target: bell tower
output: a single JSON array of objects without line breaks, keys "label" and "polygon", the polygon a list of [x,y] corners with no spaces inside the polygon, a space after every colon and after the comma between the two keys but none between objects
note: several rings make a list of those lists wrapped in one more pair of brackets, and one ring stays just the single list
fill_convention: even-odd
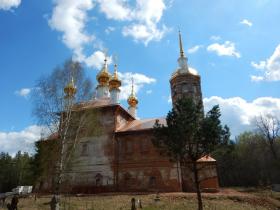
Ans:
[{"label": "bell tower", "polygon": [[179,32],[179,43],[180,53],[179,57],[177,61],[178,62],[178,66],[174,73],[172,75],[170,80],[171,94],[173,108],[179,98],[188,97],[192,98],[196,103],[202,102],[201,82],[200,77],[200,76],[189,69],[188,64],[188,60],[184,53],[182,39],[180,31]]}]

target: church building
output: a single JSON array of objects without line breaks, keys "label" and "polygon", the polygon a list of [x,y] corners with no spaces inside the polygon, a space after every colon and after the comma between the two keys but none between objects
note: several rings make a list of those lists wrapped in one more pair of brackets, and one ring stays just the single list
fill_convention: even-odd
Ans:
[{"label": "church building", "polygon": [[[127,99],[128,110],[119,103],[120,89],[122,83],[118,76],[117,65],[114,66],[114,71],[112,75],[110,74],[106,58],[105,57],[104,65],[96,77],[98,84],[96,88],[96,98],[78,105],[80,110],[94,110],[99,112],[98,119],[102,128],[102,133],[89,135],[80,138],[76,147],[75,158],[71,160],[71,167],[63,173],[66,181],[65,190],[75,193],[90,193],[120,191],[127,192],[131,191],[144,192],[168,192],[191,191],[195,189],[193,174],[188,166],[183,166],[179,163],[171,162],[168,157],[161,155],[152,143],[153,133],[153,126],[158,119],[161,124],[166,124],[165,118],[157,118],[141,119],[137,118],[138,100],[134,90],[134,86],[132,81],[131,93]],[[179,31],[179,46],[180,52],[178,60],[178,66],[170,78],[170,83],[172,103],[174,105],[177,100],[185,96],[191,97],[196,101],[202,102],[201,82],[200,76],[189,69],[188,64],[188,60],[184,53],[181,35]],[[218,190],[218,180],[216,168],[216,161],[208,155],[198,160],[199,165],[203,169],[199,171],[200,184],[202,190]],[[74,82],[71,82],[65,89],[65,93],[69,96],[73,96],[75,87]],[[46,181],[43,185],[45,189],[50,188],[51,184]]]}]

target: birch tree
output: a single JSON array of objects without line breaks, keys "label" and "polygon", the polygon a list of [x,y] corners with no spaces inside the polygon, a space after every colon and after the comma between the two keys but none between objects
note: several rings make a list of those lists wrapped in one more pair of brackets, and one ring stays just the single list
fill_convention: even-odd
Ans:
[{"label": "birch tree", "polygon": [[[84,70],[80,64],[71,60],[65,62],[64,66],[54,69],[53,72],[49,75],[41,77],[37,82],[37,84],[32,96],[34,108],[33,107],[33,112],[40,125],[48,128],[49,132],[44,139],[57,141],[54,143],[47,143],[49,147],[51,144],[54,148],[50,147],[45,152],[50,154],[41,154],[41,158],[47,158],[51,154],[56,156],[51,160],[55,162],[55,183],[54,194],[58,196],[61,192],[61,185],[68,168],[69,168],[77,146],[82,136],[86,135],[86,133],[96,129],[97,115],[95,112],[82,109],[84,103],[92,97],[92,84],[90,80],[86,75]],[[58,204],[55,209],[59,209],[59,201]],[[40,164],[45,164],[41,160]]]}]

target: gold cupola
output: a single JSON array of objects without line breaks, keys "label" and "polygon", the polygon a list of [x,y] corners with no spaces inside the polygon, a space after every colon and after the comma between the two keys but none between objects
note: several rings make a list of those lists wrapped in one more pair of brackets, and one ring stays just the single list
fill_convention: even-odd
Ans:
[{"label": "gold cupola", "polygon": [[138,100],[136,96],[135,97],[134,88],[134,82],[132,78],[132,88],[131,93],[128,98],[127,101],[130,107],[136,107],[138,103]]},{"label": "gold cupola", "polygon": [[73,76],[71,80],[67,85],[66,85],[64,89],[65,97],[66,98],[70,98],[74,97],[75,93],[76,95],[77,90],[76,85],[75,87]]},{"label": "gold cupola", "polygon": [[108,70],[108,68],[107,59],[105,55],[104,64],[101,70],[97,75],[96,78],[99,84],[99,85],[103,86],[107,85],[109,81],[111,76]]},{"label": "gold cupola", "polygon": [[118,79],[117,68],[117,64],[115,64],[114,67],[114,73],[109,82],[109,86],[110,90],[114,89],[118,89],[121,85],[121,80]]}]

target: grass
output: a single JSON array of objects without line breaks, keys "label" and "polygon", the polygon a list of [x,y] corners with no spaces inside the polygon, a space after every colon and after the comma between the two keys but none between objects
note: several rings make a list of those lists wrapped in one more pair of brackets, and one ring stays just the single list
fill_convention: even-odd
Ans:
[{"label": "grass", "polygon": [[[196,195],[192,193],[165,193],[160,195],[160,202],[154,202],[155,194],[149,194],[145,195],[133,194],[128,195],[122,194],[109,194],[85,196],[62,196],[61,203],[62,210],[130,210],[131,204],[130,202],[133,197],[137,200],[141,198],[143,210],[190,210],[197,209]],[[255,190],[247,192],[246,190],[236,189],[227,189],[220,192],[221,193],[211,194],[203,194],[203,199],[204,209],[209,210],[255,210],[280,209],[280,193],[273,193],[271,197],[268,191],[262,190]],[[51,195],[40,196],[35,202],[34,197],[25,198],[21,198],[19,202],[19,210],[50,210],[49,203]],[[4,208],[0,208],[0,210],[4,210]]]}]

